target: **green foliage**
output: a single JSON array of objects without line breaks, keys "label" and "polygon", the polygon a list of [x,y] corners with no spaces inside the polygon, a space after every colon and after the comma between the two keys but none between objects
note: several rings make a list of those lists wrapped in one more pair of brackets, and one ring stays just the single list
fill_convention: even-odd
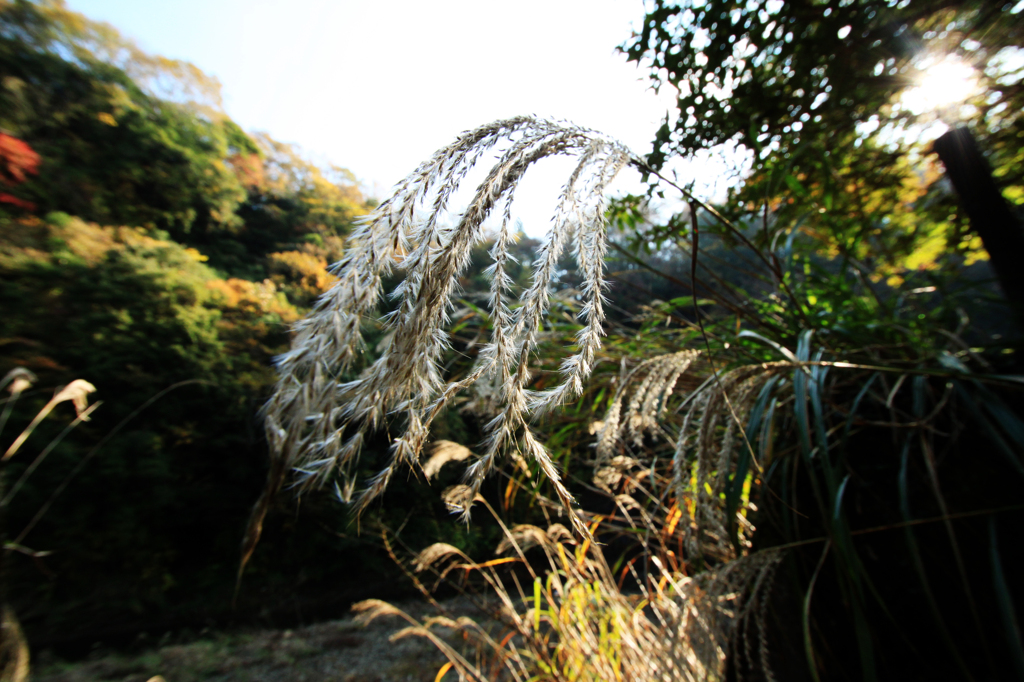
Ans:
[{"label": "green foliage", "polygon": [[[218,281],[192,250],[127,229],[103,229],[68,218],[62,228],[30,220],[4,224],[6,243],[0,286],[5,319],[5,364],[33,368],[45,388],[88,375],[105,401],[93,420],[69,438],[27,482],[6,514],[13,533],[21,532],[84,455],[144,403],[168,387],[189,381],[134,418],[109,442],[23,542],[61,549],[47,565],[55,579],[41,581],[34,568],[24,564],[16,573],[18,602],[50,607],[25,615],[31,628],[46,618],[46,629],[71,626],[56,613],[115,612],[129,602],[141,609],[167,601],[197,555],[220,555],[221,570],[232,558],[232,516],[237,524],[253,482],[259,448],[247,426],[270,377],[267,365],[271,353],[285,339],[281,316],[294,317],[294,311],[281,297],[230,304],[207,285]],[[101,599],[87,597],[100,574],[137,576],[125,585],[100,581]],[[45,389],[23,397],[15,416],[28,413],[45,394]],[[17,478],[29,459],[12,460],[11,475]],[[29,444],[43,442],[55,425],[36,434]],[[222,515],[223,523],[208,523],[210,515]]]},{"label": "green foliage", "polygon": [[951,2],[895,2],[884,0],[848,2],[784,3],[771,0],[741,4],[725,1],[657,2],[645,19],[643,29],[624,48],[631,60],[648,64],[655,87],[668,83],[680,89],[679,116],[673,131],[667,124],[659,134],[652,163],[659,168],[667,152],[684,155],[737,139],[764,158],[788,158],[805,145],[821,149],[826,139],[833,148],[845,148],[854,141],[847,138],[859,125],[875,120],[875,130],[888,124],[905,125],[916,120],[916,114],[896,104],[896,96],[916,83],[923,53],[956,54],[978,67],[989,105],[975,111],[980,124],[991,111],[1001,118],[992,131],[1015,140],[1020,107],[1012,105],[1020,96],[1018,89],[1004,87],[1017,80],[1005,70],[1005,47],[1019,45],[1023,35],[1015,17],[1020,10],[1013,3]]},{"label": "green foliage", "polygon": [[240,224],[233,212],[246,196],[240,181],[224,162],[235,144],[251,150],[254,144],[229,120],[204,117],[185,105],[157,99],[143,92],[123,70],[97,60],[70,61],[43,41],[25,39],[42,30],[54,30],[31,4],[0,5],[0,81],[3,85],[0,96],[1,125],[31,145],[44,159],[38,174],[26,187],[26,194],[45,212],[58,210],[103,224],[122,224],[164,229],[179,237],[192,231],[230,229]]},{"label": "green foliage", "polygon": [[[325,267],[341,253],[346,232],[368,205],[351,175],[339,168],[321,169],[267,136],[250,137],[219,110],[218,84],[190,64],[147,55],[109,26],[90,21],[57,2],[0,1],[0,122],[4,181],[17,180],[16,198],[0,206],[0,305],[5,313],[0,342],[0,372],[22,365],[39,375],[39,387],[19,398],[2,437],[6,446],[56,387],[82,377],[96,386],[101,404],[90,421],[68,435],[26,479],[5,511],[3,533],[54,553],[38,560],[11,553],[6,588],[32,639],[68,644],[80,636],[121,637],[125,631],[228,616],[242,523],[264,476],[265,446],[258,432],[258,412],[272,382],[271,358],[287,344],[287,327],[332,280]],[[338,608],[347,590],[337,576],[387,576],[391,562],[383,551],[365,550],[365,540],[343,537],[348,513],[325,495],[307,497],[300,517],[311,520],[296,535],[287,534],[298,512],[290,499],[268,529],[268,556],[256,565],[237,612],[274,617],[287,599],[307,599],[312,591],[331,593],[321,608]],[[6,484],[16,481],[63,424],[60,407],[36,431],[6,469]],[[363,558],[347,565],[343,557],[355,547]],[[314,570],[314,557],[334,559]]]},{"label": "green foliage", "polygon": [[[265,256],[307,244],[307,235],[318,236],[317,256],[334,261],[353,220],[367,210],[366,202],[350,173],[337,167],[324,171],[302,158],[295,150],[264,135],[251,138],[218,109],[214,84],[192,65],[144,55],[109,26],[97,25],[55,3],[19,2],[0,4],[0,126],[25,142],[43,158],[38,173],[27,181],[19,193],[42,214],[59,211],[105,225],[131,225],[162,231],[174,240],[200,249],[220,272],[249,279],[262,279],[269,275]],[[207,93],[203,103],[193,98],[160,99],[160,84],[175,84],[177,93]]]},{"label": "green foliage", "polygon": [[971,239],[948,194],[933,182],[939,176],[918,142],[922,125],[934,122],[935,112],[915,112],[899,97],[918,85],[928,66],[926,59],[953,55],[975,68],[979,87],[955,113],[969,123],[988,150],[1009,198],[1019,202],[1024,181],[1017,158],[1024,141],[1019,65],[1012,64],[1022,42],[1018,5],[974,2],[895,2],[868,0],[860,2],[785,3],[781,2],[658,2],[648,14],[642,31],[624,47],[630,59],[649,67],[655,84],[679,88],[678,115],[660,129],[649,162],[657,170],[671,154],[686,155],[734,142],[751,155],[752,172],[733,191],[726,209],[728,217],[758,226],[757,245],[767,247],[779,238],[779,229],[793,226],[819,237],[836,256],[879,259],[879,276],[899,275],[899,270],[935,266],[939,251],[963,252],[975,260],[981,243]]},{"label": "green foliage", "polygon": [[132,81],[152,96],[185,104],[202,112],[220,111],[220,84],[191,63],[145,53],[130,39],[122,35],[112,25],[93,21],[79,13],[69,10],[64,0],[5,0],[0,6],[4,16],[4,34],[31,51],[50,54],[76,64],[107,64],[125,72]]}]

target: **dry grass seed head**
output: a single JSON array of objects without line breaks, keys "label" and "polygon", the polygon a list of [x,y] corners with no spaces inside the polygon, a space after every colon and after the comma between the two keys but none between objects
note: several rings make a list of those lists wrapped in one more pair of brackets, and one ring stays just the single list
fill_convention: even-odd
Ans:
[{"label": "dry grass seed head", "polygon": [[446,463],[463,461],[474,455],[468,448],[455,442],[446,440],[440,440],[433,443],[429,459],[422,466],[424,476],[428,480],[437,475]]},{"label": "dry grass seed head", "polygon": [[[392,440],[390,462],[355,499],[359,511],[386,488],[398,466],[416,466],[436,415],[457,395],[479,382],[497,379],[501,387],[499,411],[489,425],[485,452],[467,469],[466,482],[474,494],[501,457],[516,449],[540,466],[566,508],[574,503],[543,445],[533,437],[529,424],[531,417],[579,395],[601,345],[606,241],[603,191],[632,157],[622,145],[593,131],[529,117],[502,120],[466,133],[437,153],[397,186],[394,193],[352,234],[345,257],[333,267],[339,279],[297,327],[291,350],[278,358],[279,383],[265,410],[266,427],[273,454],[299,473],[298,485],[321,483],[334,473],[340,474],[342,496],[348,500],[355,491],[355,466],[365,439],[386,424],[401,425],[398,437]],[[538,160],[559,155],[575,156],[578,163],[561,191],[546,243],[538,251],[531,284],[514,310],[509,304],[510,281],[505,271],[514,239],[510,226],[510,205],[520,179]],[[480,350],[476,367],[463,380],[448,380],[438,365],[449,341],[446,329],[459,274],[467,266],[473,245],[484,240],[483,221],[500,213],[502,220],[491,254],[489,311],[493,328],[491,338]],[[530,394],[528,361],[538,342],[538,329],[549,305],[556,266],[565,245],[571,241],[582,278],[583,306],[575,353],[562,362],[562,380],[555,388]],[[381,278],[396,267],[404,272],[404,280],[392,294],[399,306],[383,320],[390,333],[378,358],[353,381],[341,382],[337,378],[354,364],[362,350],[361,324],[375,313],[381,294]],[[470,169],[499,144],[498,158],[453,227],[440,219]],[[586,535],[585,525],[572,515],[575,532]],[[419,206],[430,203],[426,218],[419,218]]]},{"label": "dry grass seed head", "polygon": [[[775,573],[783,553],[766,551],[739,558],[691,578],[671,571],[655,555],[652,559],[653,572],[641,598],[622,594],[602,555],[590,542],[575,546],[571,532],[556,524],[545,531],[528,525],[506,530],[508,537],[500,551],[534,545],[542,548],[552,565],[547,580],[535,582],[535,592],[514,600],[487,564],[463,564],[483,575],[502,603],[503,621],[511,629],[500,642],[471,620],[439,618],[413,624],[401,634],[437,638],[430,632],[434,625],[457,629],[471,636],[494,657],[492,666],[464,667],[468,679],[480,671],[502,669],[514,679],[546,679],[552,670],[573,670],[579,680],[721,680],[725,674],[726,654],[733,642],[741,642],[747,670],[760,670],[765,679],[772,680],[765,619]],[[423,560],[438,563],[461,555],[455,548],[436,544],[420,554]],[[456,668],[469,665],[456,651],[442,647]]]},{"label": "dry grass seed head", "polygon": [[[12,457],[27,440],[37,427],[59,403],[71,401],[78,421],[88,421],[90,411],[88,401],[88,395],[97,390],[92,384],[82,379],[76,379],[56,391],[53,398],[47,403],[9,447],[0,460],[5,461]],[[12,399],[16,398],[18,394],[13,393],[13,389],[19,386],[19,382],[26,382],[31,374],[19,373],[15,369],[6,376],[11,379]],[[6,409],[3,419],[4,423],[9,413]],[[21,385],[21,391],[27,386]]]},{"label": "dry grass seed head", "polygon": [[[627,433],[634,444],[641,448],[643,433],[657,426],[660,414],[665,410],[679,378],[700,356],[700,351],[687,350],[651,358],[643,362],[635,368],[621,381],[603,421],[597,445],[597,463],[609,460],[613,457],[619,443],[624,440]],[[631,397],[623,416],[623,405],[627,396]],[[643,377],[638,387],[634,387],[636,380]]]},{"label": "dry grass seed head", "polygon": [[[756,444],[748,441],[745,430],[751,409],[761,389],[772,376],[792,368],[791,363],[771,363],[763,365],[744,366],[727,372],[714,381],[710,381],[701,389],[704,394],[695,401],[677,442],[675,461],[676,494],[681,499],[686,495],[688,485],[694,500],[694,521],[697,529],[687,529],[687,545],[694,553],[722,560],[735,559],[736,550],[729,538],[727,512],[723,494],[742,451],[748,451],[754,470],[758,466],[753,451]],[[695,462],[692,484],[681,476],[687,461]],[[748,544],[745,537],[741,534],[741,544]],[[737,519],[741,518],[741,509],[736,509]]]},{"label": "dry grass seed head", "polygon": [[0,389],[7,388],[8,392],[15,396],[19,394],[28,388],[37,381],[36,375],[29,370],[23,367],[15,367],[6,374],[0,381]]},{"label": "dry grass seed head", "polygon": [[[748,451],[754,471],[759,466],[754,455],[755,443],[749,442],[745,431],[752,408],[766,383],[773,377],[793,369],[791,361],[743,366],[708,378],[684,400],[681,419],[674,443],[672,484],[677,500],[691,500],[693,505],[691,522],[682,525],[685,545],[690,553],[720,560],[735,559],[736,550],[729,537],[727,511],[723,494],[733,475],[741,452]],[[669,439],[666,412],[669,401],[684,377],[703,367],[696,364],[701,356],[699,351],[687,350],[647,359],[627,374],[620,384],[604,417],[598,440],[594,484],[609,493],[622,479],[624,467],[611,465],[618,459],[614,454],[630,444],[637,452],[644,447],[643,438],[649,432]],[[748,545],[753,528],[737,509],[741,545]]]}]

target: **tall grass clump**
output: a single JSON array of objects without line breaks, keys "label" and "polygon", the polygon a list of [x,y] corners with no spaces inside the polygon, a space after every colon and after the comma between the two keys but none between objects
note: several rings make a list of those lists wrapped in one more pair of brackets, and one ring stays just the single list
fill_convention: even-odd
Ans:
[{"label": "tall grass clump", "polygon": [[[966,680],[1024,661],[1008,567],[1019,563],[1000,549],[998,520],[1021,512],[1016,478],[1024,474],[1024,420],[1020,420],[1020,377],[1000,373],[964,339],[966,313],[951,299],[927,308],[914,298],[927,288],[880,294],[869,281],[792,257],[801,226],[780,226],[760,250],[747,232],[673,183],[688,202],[692,320],[680,317],[676,304],[651,304],[658,322],[640,330],[672,352],[637,355],[637,344],[604,344],[605,188],[626,164],[654,171],[618,143],[590,130],[526,117],[497,122],[463,134],[411,174],[353,236],[335,284],[296,329],[292,349],[278,359],[279,382],[264,412],[273,461],[265,490],[254,510],[243,546],[243,566],[254,548],[269,501],[290,476],[300,489],[333,481],[338,495],[361,513],[403,468],[434,475],[443,461],[468,461],[462,484],[444,491],[447,506],[467,519],[474,502],[486,505],[506,534],[495,560],[477,562],[451,545],[432,545],[419,556],[415,568],[448,579],[476,574],[496,597],[502,633],[443,616],[402,632],[435,639],[462,679],[641,680],[828,679],[852,673],[866,681],[950,669]],[[531,283],[517,301],[508,277],[511,203],[523,175],[536,161],[563,154],[577,160],[557,199],[551,227],[534,263]],[[741,297],[732,317],[703,317],[696,294],[715,287],[697,279],[701,217],[709,217],[731,242],[752,250],[770,291]],[[451,377],[441,368],[458,278],[474,245],[491,238],[490,292],[482,316],[491,330],[469,370]],[[533,420],[564,403],[589,401],[596,443],[563,459],[593,468],[592,490],[604,499],[602,512],[579,510]],[[531,376],[562,250],[571,247],[581,283],[578,326],[554,387],[535,391]],[[548,478],[553,500],[534,493],[542,508],[564,514],[570,522],[508,527],[481,494],[481,483],[507,457],[524,459]],[[497,397],[479,457],[448,442],[428,448],[433,420],[473,387]],[[489,155],[496,160],[453,225],[441,219],[470,169]],[[391,444],[386,467],[360,487],[357,467],[361,450],[383,432]],[[487,664],[474,662],[434,633],[435,626],[459,630],[492,654]],[[363,327],[376,320],[387,330],[376,357],[362,368]],[[585,392],[598,360],[618,361],[619,375],[602,374],[599,397]],[[384,279],[399,274],[391,311],[377,319]],[[380,602],[367,602],[366,618],[400,612]],[[690,331],[670,337],[661,321],[675,318]],[[944,659],[921,654],[938,639],[947,647]],[[964,457],[973,443],[984,443],[982,455]],[[486,234],[484,220],[497,216],[496,233]],[[950,310],[958,327],[944,328]]]},{"label": "tall grass clump", "polygon": [[[481,381],[497,381],[501,388],[500,411],[487,426],[488,438],[482,455],[468,466],[465,478],[470,501],[487,476],[512,449],[538,464],[567,509],[574,503],[549,455],[530,427],[530,418],[579,394],[601,346],[606,239],[604,190],[632,157],[622,145],[590,130],[528,117],[499,121],[465,133],[415,170],[351,235],[344,259],[333,267],[338,280],[296,328],[291,350],[277,359],[280,380],[264,414],[273,463],[268,488],[255,511],[248,544],[252,546],[269,499],[291,472],[298,472],[300,487],[324,483],[334,476],[340,497],[362,510],[383,492],[400,467],[417,467],[435,418],[456,396]],[[506,272],[515,235],[510,210],[518,183],[531,165],[553,156],[573,156],[577,162],[559,196],[554,219],[534,264],[531,284],[519,302],[511,299],[511,281]],[[468,263],[472,247],[485,240],[484,221],[494,214],[500,223],[491,250],[489,313],[492,332],[471,373],[456,380],[443,374],[439,362],[448,342],[446,327],[458,288],[457,279]],[[575,352],[562,362],[562,381],[556,388],[531,393],[529,364],[550,299],[559,259],[566,247],[571,248],[583,277],[583,326],[577,336]],[[383,298],[382,279],[396,270],[404,274],[400,285],[387,296],[398,305],[381,320],[389,332],[379,357],[350,381],[343,378],[363,352],[362,325],[375,314]],[[363,488],[358,490],[357,466],[364,443],[378,431],[392,431],[390,462]],[[470,169],[493,150],[497,159],[454,225],[440,220]],[[581,535],[589,533],[574,513],[571,526]]]},{"label": "tall grass clump", "polygon": [[[412,563],[416,571],[443,581],[457,575],[463,584],[471,574],[479,578],[489,598],[480,603],[490,621],[448,618],[442,611],[438,616],[419,623],[394,606],[375,599],[354,605],[366,622],[380,616],[397,615],[411,624],[394,635],[432,638],[446,654],[460,679],[487,680],[678,680],[690,682],[721,678],[734,629],[741,627],[765,634],[768,599],[781,556],[768,551],[690,578],[652,554],[655,569],[636,593],[626,594],[601,550],[589,541],[578,541],[566,527],[556,522],[545,528],[524,524],[504,529],[505,537],[497,548],[498,558],[478,563],[450,544],[438,543],[425,548]],[[446,642],[445,633],[458,632],[472,645],[459,651]],[[766,647],[751,654],[770,674]],[[510,576],[499,571],[511,563],[523,570]],[[467,649],[483,653],[475,657],[467,655]]]}]

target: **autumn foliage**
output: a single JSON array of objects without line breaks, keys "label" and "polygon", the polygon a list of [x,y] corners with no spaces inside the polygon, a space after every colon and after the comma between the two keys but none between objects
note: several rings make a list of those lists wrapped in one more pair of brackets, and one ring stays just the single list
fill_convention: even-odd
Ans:
[{"label": "autumn foliage", "polygon": [[[4,185],[16,185],[25,181],[27,175],[37,175],[40,161],[39,155],[25,142],[9,135],[0,132],[0,182]],[[0,191],[0,203],[10,204],[26,210],[33,210],[36,206],[31,202],[16,197],[6,192]]]}]

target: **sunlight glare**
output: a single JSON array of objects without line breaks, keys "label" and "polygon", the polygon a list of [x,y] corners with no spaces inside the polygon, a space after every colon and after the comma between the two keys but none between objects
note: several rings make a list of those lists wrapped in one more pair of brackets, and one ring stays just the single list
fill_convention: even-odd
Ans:
[{"label": "sunlight glare", "polygon": [[920,75],[917,81],[917,86],[907,91],[902,97],[902,104],[913,113],[919,115],[957,105],[971,97],[978,90],[978,81],[976,72],[970,65],[954,56],[947,56],[941,59],[927,58],[920,63]]}]

